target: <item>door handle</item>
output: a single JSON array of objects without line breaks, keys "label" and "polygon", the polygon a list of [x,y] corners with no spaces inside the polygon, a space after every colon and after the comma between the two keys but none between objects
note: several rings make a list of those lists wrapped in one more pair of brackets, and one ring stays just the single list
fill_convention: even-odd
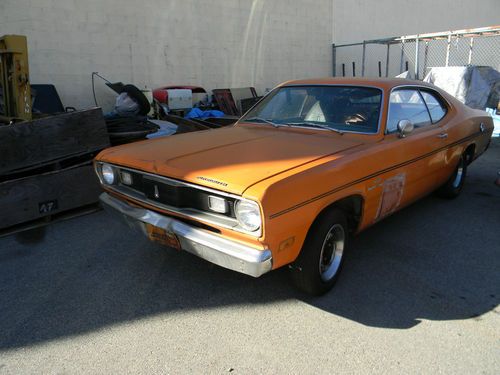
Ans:
[{"label": "door handle", "polygon": [[441,139],[445,139],[449,136],[448,135],[447,133],[442,133],[437,136],[437,137]]}]

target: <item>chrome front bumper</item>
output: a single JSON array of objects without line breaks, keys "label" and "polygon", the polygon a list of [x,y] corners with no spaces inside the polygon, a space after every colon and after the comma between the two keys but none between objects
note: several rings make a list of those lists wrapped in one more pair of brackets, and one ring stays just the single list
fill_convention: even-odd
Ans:
[{"label": "chrome front bumper", "polygon": [[147,236],[146,224],[150,224],[175,234],[178,238],[182,249],[210,262],[229,269],[252,276],[258,277],[272,269],[272,255],[269,249],[258,250],[221,237],[210,232],[190,225],[170,217],[162,215],[150,210],[133,206],[122,200],[116,198],[106,193],[100,194],[100,200],[105,210],[114,215],[122,218],[132,227],[138,230]]}]

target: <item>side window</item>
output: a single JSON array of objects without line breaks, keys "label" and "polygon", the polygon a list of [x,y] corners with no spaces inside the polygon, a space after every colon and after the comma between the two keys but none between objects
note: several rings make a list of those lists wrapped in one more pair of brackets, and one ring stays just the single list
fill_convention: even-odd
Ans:
[{"label": "side window", "polygon": [[389,101],[389,105],[387,125],[386,129],[387,133],[391,133],[397,131],[397,125],[400,120],[408,120],[412,122],[415,127],[421,127],[429,125],[432,123],[427,108],[418,91],[410,89],[402,89],[400,90],[396,90],[392,92]]},{"label": "side window", "polygon": [[433,123],[435,123],[442,119],[446,114],[446,109],[443,105],[440,100],[437,99],[434,95],[429,92],[421,91],[422,96],[424,100],[427,105]]}]

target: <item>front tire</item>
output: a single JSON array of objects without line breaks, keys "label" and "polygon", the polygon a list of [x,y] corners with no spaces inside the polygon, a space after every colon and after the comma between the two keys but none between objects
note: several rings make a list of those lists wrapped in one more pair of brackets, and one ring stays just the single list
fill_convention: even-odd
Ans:
[{"label": "front tire", "polygon": [[311,228],[307,236],[303,246],[301,252],[291,268],[291,272],[292,278],[295,284],[300,290],[313,295],[321,295],[329,291],[334,285],[338,278],[343,265],[344,256],[348,243],[348,222],[344,213],[338,209],[332,209],[318,218]]},{"label": "front tire", "polygon": [[448,199],[453,199],[457,197],[461,192],[465,181],[467,169],[467,159],[466,154],[462,154],[458,164],[454,172],[447,182],[440,188],[438,189],[437,193],[440,197]]}]

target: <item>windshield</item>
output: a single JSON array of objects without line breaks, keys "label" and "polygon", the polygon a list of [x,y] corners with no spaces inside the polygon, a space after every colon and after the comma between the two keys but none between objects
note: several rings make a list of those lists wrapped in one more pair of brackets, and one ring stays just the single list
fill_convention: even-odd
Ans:
[{"label": "windshield", "polygon": [[382,95],[382,91],[376,88],[345,86],[289,86],[279,88],[271,93],[247,114],[243,117],[241,121],[270,124],[276,126],[284,125],[323,128],[341,132],[377,133]]}]

